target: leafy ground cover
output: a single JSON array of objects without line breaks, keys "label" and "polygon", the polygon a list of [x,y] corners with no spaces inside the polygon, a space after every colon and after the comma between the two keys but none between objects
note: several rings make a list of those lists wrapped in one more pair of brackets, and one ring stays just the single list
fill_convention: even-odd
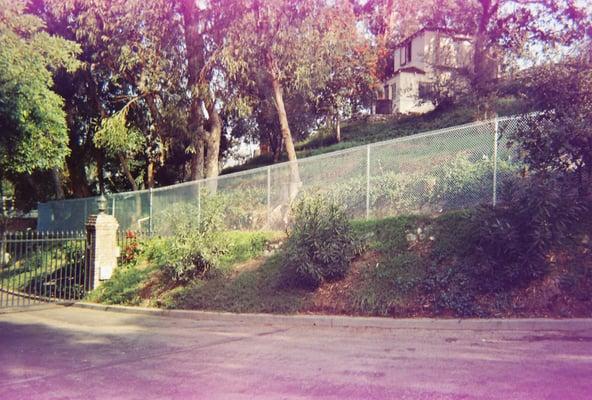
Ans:
[{"label": "leafy ground cover", "polygon": [[92,300],[110,303],[151,305],[160,307],[238,312],[315,313],[404,317],[430,316],[451,317],[518,317],[522,316],[567,317],[592,315],[592,247],[589,227],[583,227],[566,245],[546,253],[544,274],[514,284],[483,288],[478,277],[484,273],[478,250],[479,226],[471,211],[447,213],[437,217],[410,216],[353,222],[353,230],[364,243],[365,250],[352,260],[343,279],[321,283],[315,290],[286,286],[282,281],[284,254],[277,248],[282,238],[280,233],[255,234],[249,233],[234,233],[237,245],[225,256],[224,266],[219,273],[180,285],[163,284],[158,268],[143,260],[123,268],[101,289],[93,294]]}]

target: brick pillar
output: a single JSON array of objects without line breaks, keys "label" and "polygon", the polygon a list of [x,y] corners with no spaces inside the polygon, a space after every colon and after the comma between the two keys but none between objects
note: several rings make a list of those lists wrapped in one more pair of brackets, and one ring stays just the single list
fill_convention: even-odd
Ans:
[{"label": "brick pillar", "polygon": [[92,290],[96,288],[104,281],[110,279],[114,269],[117,265],[117,258],[119,254],[119,249],[117,245],[117,232],[119,225],[116,219],[112,216],[105,213],[106,209],[106,199],[102,195],[98,202],[99,206],[99,214],[89,216],[86,224],[87,240],[87,271],[90,275],[86,278],[86,290]]}]

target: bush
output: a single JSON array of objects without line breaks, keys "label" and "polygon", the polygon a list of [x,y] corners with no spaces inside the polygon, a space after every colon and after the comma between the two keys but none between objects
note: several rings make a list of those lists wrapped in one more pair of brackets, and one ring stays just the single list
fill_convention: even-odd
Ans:
[{"label": "bush", "polygon": [[224,215],[223,202],[220,196],[203,195],[199,206],[193,202],[179,202],[173,203],[161,212],[154,216],[154,229],[157,233],[170,236],[184,237],[188,234],[209,232],[220,229],[224,222]]},{"label": "bush", "polygon": [[367,283],[365,288],[359,293],[355,302],[358,309],[375,314],[386,315],[396,310],[396,305],[401,302],[414,291],[424,278],[426,269],[423,261],[421,257],[415,254],[406,252],[401,254],[389,256],[367,272],[364,279]]},{"label": "bush", "polygon": [[283,250],[285,262],[283,266],[282,277],[283,283],[290,286],[297,286],[309,288],[316,288],[324,281],[329,281],[341,278],[346,274],[349,263],[356,250],[356,243],[351,225],[343,209],[334,202],[320,195],[303,198],[293,208],[294,222]]},{"label": "bush", "polygon": [[209,195],[206,200],[202,200],[200,211],[194,204],[177,204],[159,217],[158,222],[158,232],[165,232],[171,234],[165,238],[155,238],[147,245],[146,256],[148,260],[158,266],[166,278],[178,283],[186,283],[213,273],[226,246],[226,242],[220,231],[223,219],[222,207],[218,197]]},{"label": "bush", "polygon": [[464,265],[455,265],[444,267],[436,265],[432,265],[427,271],[425,277],[421,283],[422,290],[432,296],[433,305],[433,313],[440,314],[447,311],[451,311],[458,316],[466,317],[479,315],[479,309],[475,301],[474,277],[469,272],[470,268]]},{"label": "bush", "polygon": [[[486,202],[491,202],[492,194],[493,164],[491,159],[481,156],[477,159],[465,153],[461,153],[436,166],[421,170],[420,165],[406,172],[401,166],[394,168],[390,168],[380,174],[371,177],[370,186],[370,208],[373,217],[381,217],[420,213],[430,213],[467,208]],[[360,206],[366,202],[366,177],[355,177],[328,188],[328,194],[341,204],[352,207],[346,211],[353,217],[362,217],[365,213],[365,207]],[[497,165],[498,171],[498,183],[515,180],[519,166],[505,160],[499,160]]]},{"label": "bush", "polygon": [[200,204],[197,203],[197,188],[185,189],[187,192],[169,204],[160,212],[154,215],[153,227],[156,232],[163,234],[176,234],[174,232],[200,229],[205,231],[212,225],[234,230],[245,229],[256,229],[262,227],[267,221],[267,195],[265,181],[259,182],[252,182],[252,177],[246,176],[243,182],[235,182],[236,188],[225,187],[214,194],[210,192],[205,188],[200,191]]},{"label": "bush", "polygon": [[534,177],[525,180],[519,184],[512,184],[507,186],[501,203],[497,208],[483,207],[474,215],[474,224],[477,235],[476,267],[472,271],[481,291],[497,291],[525,285],[545,274],[547,270],[546,257],[553,246],[561,245],[573,235],[579,221],[588,211],[588,207],[578,195],[577,187],[566,182],[550,179],[541,179]]},{"label": "bush", "polygon": [[148,260],[158,266],[166,279],[179,283],[187,283],[197,278],[202,278],[214,273],[217,266],[226,246],[226,243],[218,232],[197,232],[188,232],[184,235],[157,239],[153,240],[146,254]]}]

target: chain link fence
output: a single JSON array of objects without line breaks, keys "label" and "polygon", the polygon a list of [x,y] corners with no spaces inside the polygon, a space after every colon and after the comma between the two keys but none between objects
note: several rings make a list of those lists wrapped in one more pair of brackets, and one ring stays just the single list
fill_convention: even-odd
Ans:
[{"label": "chain link fence", "polygon": [[[521,124],[521,117],[505,117],[408,136],[298,160],[296,169],[288,162],[212,178],[154,189],[108,195],[108,212],[116,217],[122,229],[166,233],[177,218],[190,218],[199,223],[211,207],[222,208],[225,228],[239,230],[283,229],[288,222],[287,217],[291,202],[298,196],[318,192],[328,195],[344,206],[351,218],[379,218],[404,214],[432,214],[474,206],[481,203],[495,203],[498,189],[507,181],[515,178],[519,166],[515,152],[507,144],[507,138]],[[97,212],[96,197],[40,203],[38,209],[38,231],[82,229],[89,215]]]}]

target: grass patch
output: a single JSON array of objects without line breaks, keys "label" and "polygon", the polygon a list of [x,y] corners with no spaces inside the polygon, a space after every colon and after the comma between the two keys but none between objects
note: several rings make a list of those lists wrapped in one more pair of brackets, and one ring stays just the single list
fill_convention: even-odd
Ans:
[{"label": "grass patch", "polygon": [[93,291],[87,296],[86,300],[93,302],[99,302],[105,304],[139,305],[143,302],[140,296],[140,291],[144,286],[151,274],[157,270],[156,266],[148,264],[131,264],[116,268],[110,280],[102,284],[100,287]]},{"label": "grass patch", "polygon": [[226,251],[220,258],[219,267],[225,271],[229,270],[235,265],[263,255],[264,252],[270,243],[281,241],[284,236],[283,232],[273,231],[252,232],[244,231],[228,231],[222,233],[223,238],[228,244]]},{"label": "grass patch", "polygon": [[196,280],[188,286],[182,285],[178,282],[167,282],[166,276],[163,276],[163,267],[169,263],[173,255],[169,254],[170,246],[170,239],[157,237],[142,241],[140,245],[141,255],[131,263],[118,267],[111,278],[88,296],[88,300],[108,304],[138,305],[144,302],[160,304],[162,300],[158,298],[163,293],[171,291],[163,297],[166,299],[176,293],[181,295],[192,287],[204,282],[215,288],[217,282],[223,281],[236,265],[261,256],[267,248],[269,244],[281,240],[284,235],[280,232],[260,232],[229,231],[220,233],[221,236],[219,240],[225,244],[224,252],[219,257],[214,271],[208,274],[208,279]]},{"label": "grass patch", "polygon": [[211,280],[200,280],[187,287],[180,288],[174,291],[163,301],[163,305],[168,308],[197,309],[236,312],[294,313],[303,307],[310,295],[307,290],[282,288],[279,284],[280,270],[282,260],[279,255],[274,255],[259,267],[253,270],[244,271],[235,276],[224,276],[215,278]]}]

